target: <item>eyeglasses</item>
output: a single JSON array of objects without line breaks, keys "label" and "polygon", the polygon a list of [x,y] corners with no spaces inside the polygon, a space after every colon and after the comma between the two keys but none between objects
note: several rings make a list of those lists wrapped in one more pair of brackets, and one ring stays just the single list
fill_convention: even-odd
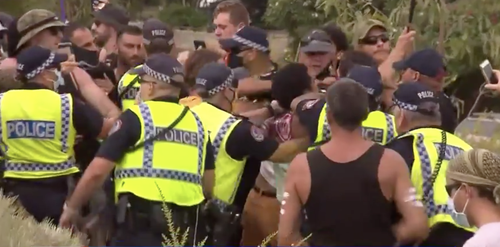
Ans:
[{"label": "eyeglasses", "polygon": [[387,34],[379,34],[381,35],[373,36],[369,36],[359,40],[360,45],[361,44],[368,45],[375,45],[380,41],[383,43],[385,43],[389,41],[389,38]]}]

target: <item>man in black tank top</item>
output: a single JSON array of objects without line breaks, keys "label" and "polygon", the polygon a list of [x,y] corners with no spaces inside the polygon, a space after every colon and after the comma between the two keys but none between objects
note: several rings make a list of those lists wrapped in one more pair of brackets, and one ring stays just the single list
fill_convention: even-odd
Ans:
[{"label": "man in black tank top", "polygon": [[[290,165],[286,179],[278,232],[278,245],[286,246],[299,243],[305,236],[301,236],[299,232],[302,209],[305,209],[307,221],[311,231],[310,239],[306,239],[308,246],[392,246],[426,238],[428,232],[427,219],[422,204],[416,200],[415,191],[411,183],[408,169],[402,157],[395,152],[366,140],[362,136],[361,125],[368,115],[368,97],[364,88],[353,80],[342,78],[327,90],[326,97],[328,110],[327,115],[333,138],[315,150],[297,156]],[[391,221],[392,203],[396,204],[404,219],[400,224],[393,226]]]}]

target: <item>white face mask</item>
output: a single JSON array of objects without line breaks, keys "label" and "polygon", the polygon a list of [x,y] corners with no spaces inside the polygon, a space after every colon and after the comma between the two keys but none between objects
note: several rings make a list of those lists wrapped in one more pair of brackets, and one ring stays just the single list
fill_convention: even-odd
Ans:
[{"label": "white face mask", "polygon": [[454,197],[449,199],[448,206],[451,210],[451,215],[454,221],[459,225],[467,228],[471,227],[470,222],[469,224],[465,211],[466,210],[469,200],[468,198],[467,200],[462,211],[463,212],[457,212],[456,207],[455,209],[454,199],[459,190],[463,187],[461,185],[455,193]]}]

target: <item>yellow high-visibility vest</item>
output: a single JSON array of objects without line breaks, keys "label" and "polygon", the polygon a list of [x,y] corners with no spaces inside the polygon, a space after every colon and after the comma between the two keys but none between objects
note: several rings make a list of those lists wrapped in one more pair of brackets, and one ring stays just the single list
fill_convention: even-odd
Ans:
[{"label": "yellow high-visibility vest", "polygon": [[[135,100],[140,88],[140,84],[139,83],[140,77],[137,75],[128,73],[127,71],[121,78],[118,85],[118,93],[119,95],[123,92],[125,91],[129,84],[133,83],[134,85],[125,93],[121,99],[122,111],[124,111],[131,107],[131,106],[135,105]],[[142,67],[142,65],[140,65],[134,68],[134,69]]]},{"label": "yellow high-visibility vest", "polygon": [[[117,165],[115,171],[115,193],[116,199],[120,193],[131,193],[141,198],[152,201],[173,203],[180,206],[192,206],[201,203],[204,199],[202,187],[202,177],[204,173],[206,147],[209,139],[208,132],[197,115],[189,111],[174,128],[161,135],[152,142],[146,142],[144,146],[127,152],[123,158]],[[161,132],[162,128],[166,128],[180,116],[185,107],[175,103],[158,101],[147,101],[137,105],[133,105],[128,109],[139,117],[141,125],[141,136],[136,145],[140,144]]]},{"label": "yellow high-visibility vest", "polygon": [[232,204],[235,198],[236,192],[240,183],[246,161],[246,159],[240,160],[233,159],[226,151],[226,143],[231,133],[237,124],[241,121],[229,113],[215,107],[207,103],[204,102],[192,108],[193,111],[197,114],[208,129],[214,150],[215,160],[215,178],[214,195],[215,199],[227,204]]},{"label": "yellow high-visibility vest", "polygon": [[[397,134],[394,116],[380,111],[374,111],[369,114],[367,119],[362,123],[362,129],[364,137],[373,141],[380,144],[384,145],[391,140],[397,136]],[[313,144],[309,149],[310,151],[325,142],[329,140],[331,137],[330,127],[329,126],[326,115],[326,103],[325,103],[320,114],[318,122],[317,134]]]},{"label": "yellow high-visibility vest", "polygon": [[4,178],[37,179],[70,175],[80,171],[74,164],[74,154],[73,147],[76,136],[72,115],[73,111],[73,100],[70,94],[60,94],[48,89],[21,90],[11,90],[0,95],[0,105],[2,151],[6,158]]},{"label": "yellow high-visibility vest", "polygon": [[448,167],[448,162],[462,152],[472,149],[472,147],[460,138],[452,134],[446,132],[446,145],[445,154],[435,181],[431,186],[431,178],[437,164],[441,146],[443,142],[442,130],[434,128],[418,128],[398,137],[398,139],[410,136],[414,137],[413,145],[414,161],[411,171],[411,178],[413,185],[416,189],[417,193],[417,199],[423,202],[427,213],[429,225],[431,227],[438,223],[446,222],[453,224],[457,227],[473,232],[476,228],[465,228],[455,223],[451,216],[451,210],[448,206],[449,195],[447,193],[445,188],[446,182],[446,178],[445,174]]}]

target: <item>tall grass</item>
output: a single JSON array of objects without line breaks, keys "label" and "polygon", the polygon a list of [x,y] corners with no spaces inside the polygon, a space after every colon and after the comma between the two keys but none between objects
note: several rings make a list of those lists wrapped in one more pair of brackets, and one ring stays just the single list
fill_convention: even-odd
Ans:
[{"label": "tall grass", "polygon": [[3,192],[0,189],[0,246],[5,247],[16,247],[39,246],[71,246],[80,247],[86,244],[82,235],[73,234],[70,230],[57,227],[49,221],[45,221],[41,223],[38,222],[31,216],[17,203],[15,198],[4,196]]}]

